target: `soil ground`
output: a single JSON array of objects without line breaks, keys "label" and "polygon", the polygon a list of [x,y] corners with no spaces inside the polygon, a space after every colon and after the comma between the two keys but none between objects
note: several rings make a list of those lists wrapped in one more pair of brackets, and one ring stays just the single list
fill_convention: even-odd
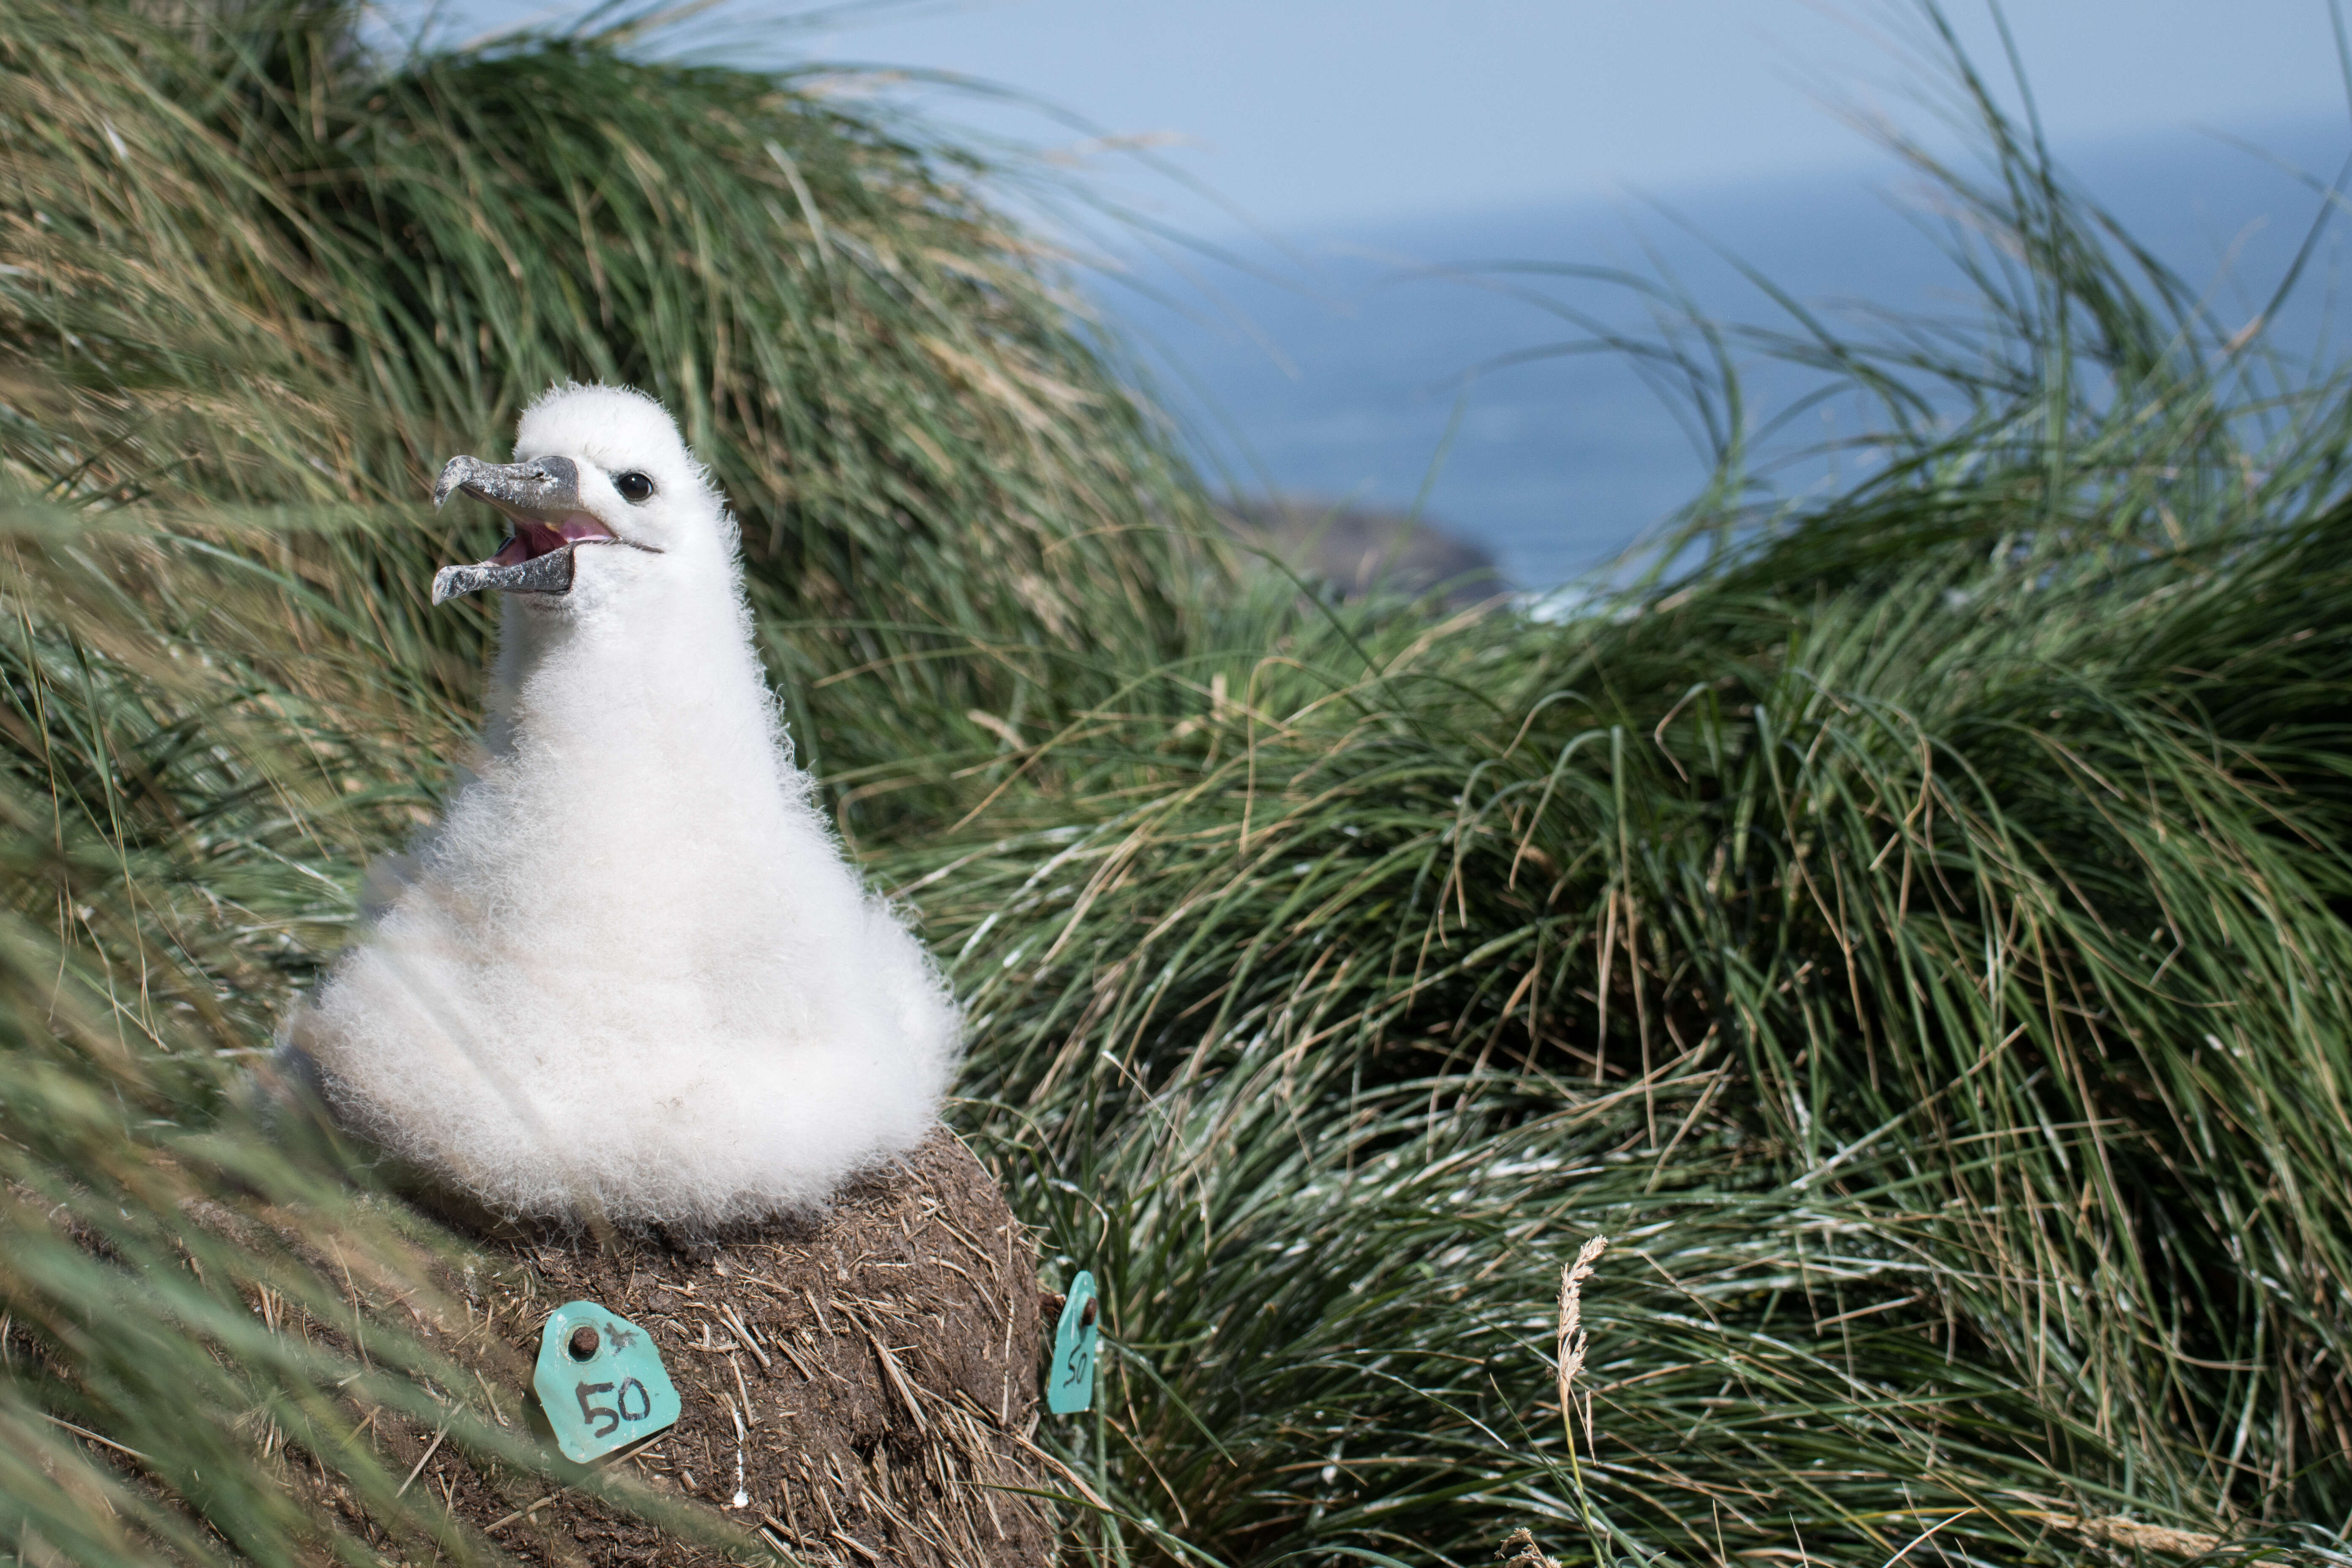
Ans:
[{"label": "soil ground", "polygon": [[[609,1464],[631,1466],[655,1490],[707,1506],[803,1560],[856,1568],[1020,1568],[1051,1562],[1055,1525],[1034,1493],[1048,1484],[1043,1456],[1029,1442],[1038,1414],[1040,1302],[1034,1245],[986,1170],[958,1140],[940,1131],[902,1164],[845,1188],[829,1215],[698,1240],[656,1237],[564,1245],[510,1238],[484,1244],[493,1261],[525,1263],[538,1289],[482,1301],[500,1339],[528,1365],[548,1312],[568,1300],[593,1300],[650,1330],[684,1405],[675,1426]],[[654,1568],[721,1563],[726,1557],[569,1489],[533,1500],[486,1480],[456,1454],[435,1454],[418,1475],[458,1513],[520,1558],[551,1564]],[[425,1447],[404,1432],[393,1443],[412,1463]]]}]

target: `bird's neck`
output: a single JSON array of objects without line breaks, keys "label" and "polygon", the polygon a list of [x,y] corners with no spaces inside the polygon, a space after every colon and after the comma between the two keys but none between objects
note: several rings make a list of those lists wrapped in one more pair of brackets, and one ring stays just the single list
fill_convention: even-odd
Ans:
[{"label": "bird's neck", "polygon": [[510,612],[493,682],[490,777],[503,773],[508,788],[553,788],[629,798],[649,812],[667,803],[695,811],[714,795],[733,800],[735,812],[758,812],[761,799],[775,793],[781,762],[775,706],[752,647],[749,617],[739,588],[688,583],[639,594],[585,616]]}]

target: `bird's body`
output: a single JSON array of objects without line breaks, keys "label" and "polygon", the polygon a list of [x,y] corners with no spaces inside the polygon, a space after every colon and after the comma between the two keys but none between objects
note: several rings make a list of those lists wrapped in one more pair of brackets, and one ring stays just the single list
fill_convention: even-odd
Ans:
[{"label": "bird's body", "polygon": [[[411,857],[367,938],[338,965],[293,1030],[345,1121],[506,1212],[709,1225],[819,1205],[845,1175],[917,1143],[930,1126],[960,1045],[959,1016],[925,952],[889,909],[863,890],[795,766],[755,651],[730,519],[660,407],[633,394],[594,386],[551,393],[524,416],[517,458],[578,468],[559,508],[508,509],[518,533],[497,559],[467,573],[544,575],[553,552],[529,542],[542,519],[570,544],[569,592],[510,592],[492,683],[487,756]],[[622,499],[627,480],[651,484],[646,501]],[[496,483],[464,487],[496,500]]]}]

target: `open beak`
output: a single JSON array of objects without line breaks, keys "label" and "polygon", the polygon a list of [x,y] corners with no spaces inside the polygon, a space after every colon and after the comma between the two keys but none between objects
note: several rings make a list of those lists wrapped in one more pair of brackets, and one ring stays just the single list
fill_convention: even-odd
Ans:
[{"label": "open beak", "polygon": [[449,460],[434,489],[436,510],[459,491],[489,503],[506,518],[512,531],[490,559],[475,564],[444,566],[431,584],[433,605],[479,590],[562,595],[572,587],[574,549],[583,543],[614,543],[613,531],[584,510],[578,494],[578,466],[570,458],[551,457],[508,465],[492,465],[464,455]]}]

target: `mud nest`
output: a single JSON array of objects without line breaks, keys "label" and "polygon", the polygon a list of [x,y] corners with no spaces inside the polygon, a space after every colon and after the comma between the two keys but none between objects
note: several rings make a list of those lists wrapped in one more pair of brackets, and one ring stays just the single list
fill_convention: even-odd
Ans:
[{"label": "mud nest", "polygon": [[[904,1162],[844,1189],[828,1215],[695,1240],[661,1236],[564,1245],[511,1237],[485,1239],[491,1258],[527,1265],[497,1276],[537,1279],[537,1289],[479,1288],[495,1332],[528,1364],[551,1310],[575,1298],[593,1300],[649,1329],[683,1403],[680,1420],[651,1441],[604,1462],[633,1467],[655,1490],[711,1508],[804,1561],[860,1568],[1012,1568],[1051,1561],[1055,1524],[1034,1494],[1049,1481],[1031,1436],[1037,1420],[1040,1303],[1033,1241],[1010,1212],[993,1178],[959,1141],[941,1130]],[[653,1568],[725,1562],[725,1557],[572,1489],[522,1501],[455,1456],[431,1455],[418,1478],[513,1554],[552,1564]]]}]

